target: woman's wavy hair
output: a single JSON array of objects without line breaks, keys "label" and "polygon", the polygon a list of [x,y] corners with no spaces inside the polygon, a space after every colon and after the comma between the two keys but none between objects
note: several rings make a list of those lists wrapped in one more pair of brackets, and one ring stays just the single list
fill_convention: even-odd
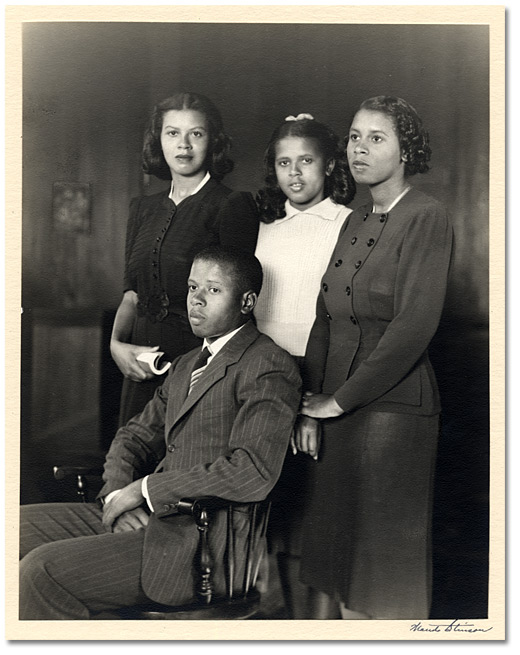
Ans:
[{"label": "woman's wavy hair", "polygon": [[286,216],[285,207],[286,197],[278,183],[275,168],[276,147],[279,141],[287,137],[309,138],[314,139],[326,162],[332,159],[336,162],[331,174],[325,177],[324,197],[330,197],[335,203],[346,205],[354,198],[356,191],[356,185],[349,168],[347,159],[338,136],[326,125],[315,120],[305,119],[286,121],[273,132],[264,155],[264,187],[258,192],[256,200],[259,207],[261,220],[265,223],[271,223]]},{"label": "woman's wavy hair", "polygon": [[381,95],[370,98],[362,102],[358,110],[362,109],[384,113],[392,119],[396,130],[401,150],[401,155],[405,162],[405,176],[410,176],[420,173],[426,173],[430,168],[428,164],[431,158],[431,149],[429,143],[429,135],[423,126],[422,121],[414,107],[404,100],[398,97]]},{"label": "woman's wavy hair", "polygon": [[171,180],[171,171],[164,157],[160,140],[164,114],[171,110],[190,110],[197,111],[204,115],[207,121],[209,134],[209,141],[206,162],[207,169],[212,176],[218,180],[222,179],[226,174],[232,171],[234,164],[229,157],[229,153],[231,146],[231,139],[224,131],[222,119],[219,111],[212,101],[204,95],[190,92],[179,92],[163,100],[154,107],[147,127],[145,132],[142,156],[143,169],[146,173],[164,180]]}]

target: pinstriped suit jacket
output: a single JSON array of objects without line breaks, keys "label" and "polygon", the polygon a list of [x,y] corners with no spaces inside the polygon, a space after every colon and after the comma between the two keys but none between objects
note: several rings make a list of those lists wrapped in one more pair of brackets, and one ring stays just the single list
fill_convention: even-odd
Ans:
[{"label": "pinstriped suit jacket", "polygon": [[[301,397],[301,382],[297,367],[291,356],[249,322],[229,341],[210,363],[187,398],[192,365],[200,349],[182,356],[173,362],[166,380],[142,412],[118,431],[106,458],[102,496],[148,474],[148,490],[154,511],[145,530],[142,576],[143,589],[152,600],[169,604],[186,603],[193,595],[192,562],[197,543],[197,531],[189,517],[179,516],[174,505],[180,498],[201,495],[215,495],[244,503],[264,499],[278,480]],[[218,517],[212,530],[212,547],[218,563],[224,543],[224,516]],[[222,582],[222,568],[217,564],[216,577],[217,589]]]}]

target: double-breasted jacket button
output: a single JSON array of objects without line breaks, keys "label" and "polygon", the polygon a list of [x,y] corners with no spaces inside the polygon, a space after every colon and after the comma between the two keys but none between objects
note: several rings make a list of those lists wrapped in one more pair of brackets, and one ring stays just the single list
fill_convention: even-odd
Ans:
[{"label": "double-breasted jacket button", "polygon": [[380,222],[383,223],[384,223],[387,218],[387,214],[382,214],[380,218]]},{"label": "double-breasted jacket button", "polygon": [[158,250],[157,248],[154,248],[152,251],[153,254],[157,254]]},{"label": "double-breasted jacket button", "polygon": [[369,213],[367,212],[364,217],[363,220],[366,221],[369,215]]},{"label": "double-breasted jacket button", "polygon": [[345,290],[345,291],[348,297],[349,296],[351,295],[351,287],[349,286],[347,286]]},{"label": "double-breasted jacket button", "polygon": [[328,312],[326,315],[327,319],[332,320],[332,318],[330,314]]},{"label": "double-breasted jacket button", "polygon": [[374,245],[375,241],[373,238],[370,238],[367,242],[367,246],[370,247]]},{"label": "double-breasted jacket button", "polygon": [[160,242],[161,241],[161,237],[156,237],[156,242]]},{"label": "double-breasted jacket button", "polygon": [[173,452],[176,448],[177,447],[173,444],[169,444],[167,448],[169,452]]},{"label": "double-breasted jacket button", "polygon": [[324,292],[327,292],[328,288],[328,285],[325,283],[323,283],[322,287]]},{"label": "double-breasted jacket button", "polygon": [[361,260],[358,260],[355,265],[355,268],[358,269],[359,269],[362,263]]},{"label": "double-breasted jacket button", "polygon": [[157,261],[152,261],[152,266],[155,267],[158,265]]},{"label": "double-breasted jacket button", "polygon": [[355,326],[357,323],[357,322],[354,316],[350,316],[351,323],[352,322]]},{"label": "double-breasted jacket button", "polygon": [[341,266],[343,262],[341,261],[343,260],[339,259],[335,262],[335,267],[337,267]]},{"label": "double-breasted jacket button", "polygon": [[354,236],[351,240],[351,244],[354,245],[357,241],[357,237]]}]

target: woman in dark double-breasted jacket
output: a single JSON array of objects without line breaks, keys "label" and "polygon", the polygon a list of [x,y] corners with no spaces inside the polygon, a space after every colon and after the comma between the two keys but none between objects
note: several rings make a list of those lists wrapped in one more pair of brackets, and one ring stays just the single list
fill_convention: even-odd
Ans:
[{"label": "woman in dark double-breasted jacket", "polygon": [[436,331],[443,308],[452,249],[452,231],[445,208],[434,199],[410,186],[409,176],[427,171],[431,153],[428,137],[415,110],[402,99],[378,95],[362,103],[353,120],[347,142],[349,164],[357,184],[368,184],[373,202],[354,211],[344,227],[322,281],[315,322],[308,343],[305,364],[305,391],[295,445],[317,459],[309,511],[305,519],[301,579],[339,602],[343,618],[403,619],[428,617],[431,593],[431,505],[440,411],[439,393],[427,348]]}]

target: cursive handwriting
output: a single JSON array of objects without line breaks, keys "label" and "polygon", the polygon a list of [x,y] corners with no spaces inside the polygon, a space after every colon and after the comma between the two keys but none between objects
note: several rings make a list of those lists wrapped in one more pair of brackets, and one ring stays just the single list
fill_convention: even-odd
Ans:
[{"label": "cursive handwriting", "polygon": [[446,624],[442,623],[438,624],[434,623],[429,623],[425,626],[420,621],[411,625],[410,630],[414,632],[430,632],[434,633],[447,632],[458,632],[472,633],[487,632],[491,630],[492,626],[488,628],[479,628],[475,626],[475,624],[464,622],[462,623],[456,619],[451,622]]}]

